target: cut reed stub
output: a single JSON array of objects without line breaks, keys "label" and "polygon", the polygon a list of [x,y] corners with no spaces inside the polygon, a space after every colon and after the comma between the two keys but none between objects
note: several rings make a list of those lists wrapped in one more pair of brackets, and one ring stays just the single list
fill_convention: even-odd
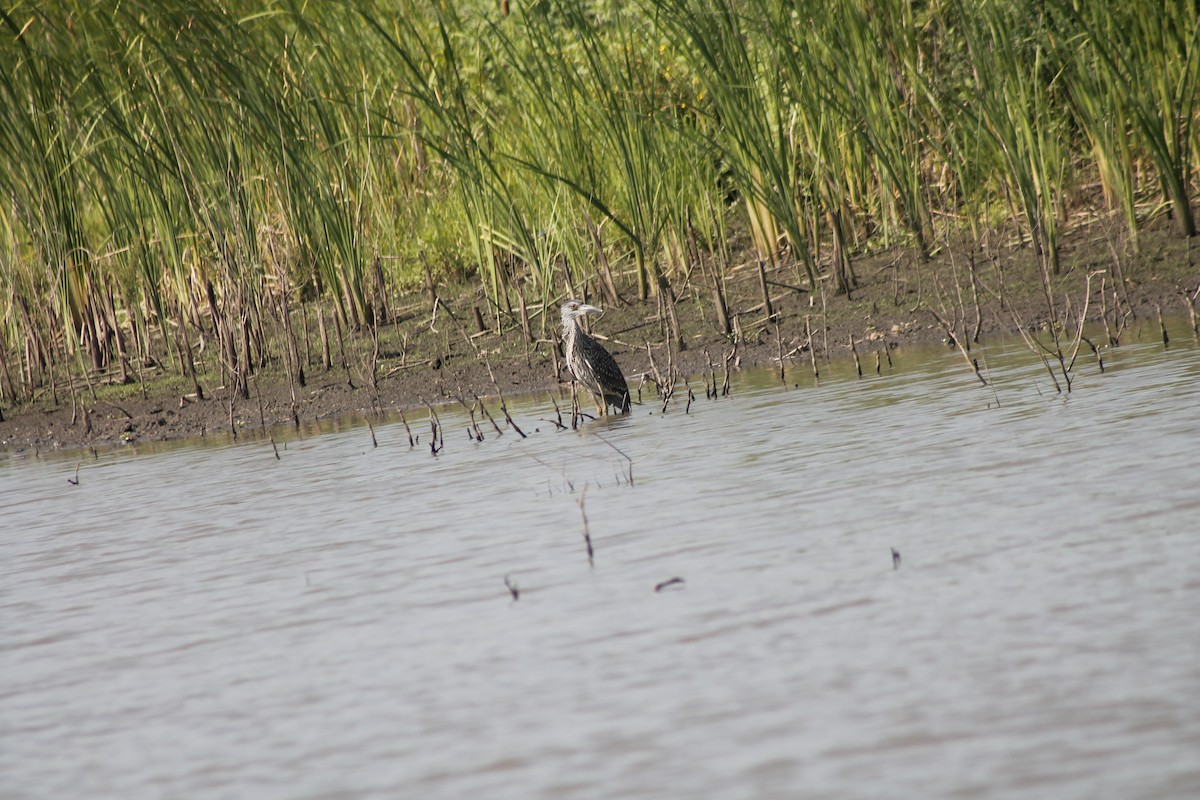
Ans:
[{"label": "cut reed stub", "polygon": [[505,575],[503,580],[505,585],[509,591],[514,602],[519,601],[520,592],[519,587],[515,582],[511,581],[509,576]]},{"label": "cut reed stub", "polygon": [[894,570],[898,570],[901,564],[902,556],[895,548],[891,548],[892,561]]}]

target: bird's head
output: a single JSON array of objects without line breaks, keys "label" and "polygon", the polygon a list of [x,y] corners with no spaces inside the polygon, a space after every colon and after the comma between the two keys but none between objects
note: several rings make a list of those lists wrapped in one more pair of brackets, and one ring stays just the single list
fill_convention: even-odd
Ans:
[{"label": "bird's head", "polygon": [[603,313],[603,309],[583,303],[577,300],[571,299],[564,303],[561,308],[562,319],[564,323],[570,320],[574,320],[587,314],[594,313]]}]

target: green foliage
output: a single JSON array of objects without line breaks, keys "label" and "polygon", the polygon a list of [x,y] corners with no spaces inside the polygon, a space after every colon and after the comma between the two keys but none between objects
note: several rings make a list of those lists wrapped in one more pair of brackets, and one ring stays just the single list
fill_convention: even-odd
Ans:
[{"label": "green foliage", "polygon": [[960,12],[973,74],[974,99],[964,108],[964,115],[984,137],[976,149],[1002,180],[1008,196],[1013,197],[1031,232],[1039,255],[1050,272],[1058,273],[1058,203],[1061,195],[1067,159],[1066,137],[1062,106],[1051,102],[1059,73],[1055,65],[1048,63],[1048,34],[1037,15],[1017,17],[1013,8],[1002,3],[986,2],[974,6],[971,13]]},{"label": "green foliage", "polygon": [[1171,204],[1181,233],[1190,237],[1197,233],[1190,197],[1195,172],[1196,142],[1198,133],[1197,103],[1200,98],[1200,18],[1193,3],[1176,0],[1164,3],[1141,0],[1118,4],[1070,3],[1058,1],[1050,5],[1059,15],[1073,39],[1063,45],[1070,59],[1071,111],[1077,115],[1093,146],[1099,170],[1110,190],[1118,195],[1131,229],[1136,230],[1132,207],[1135,190],[1131,166],[1138,154],[1148,158],[1157,170],[1163,199]]},{"label": "green foliage", "polygon": [[1133,238],[1140,223],[1137,199],[1155,194],[1170,206],[1183,234],[1192,235],[1200,61],[1200,26],[1192,4],[937,0],[932,3],[792,0],[557,0],[515,4],[507,17],[495,2],[226,0],[9,0],[0,7],[0,310],[0,345],[20,355],[24,383],[41,384],[55,363],[122,365],[158,338],[186,364],[200,332],[218,341],[226,368],[243,386],[250,363],[263,358],[263,327],[299,298],[322,300],[350,330],[368,328],[386,315],[388,287],[419,285],[425,260],[438,272],[479,277],[498,327],[516,320],[515,306],[552,304],[564,289],[618,296],[626,273],[640,296],[672,292],[670,282],[690,270],[688,243],[723,250],[730,221],[748,225],[764,258],[791,258],[809,284],[829,268],[839,289],[850,290],[854,249],[903,240],[928,255],[957,219],[973,229],[990,223],[988,209],[1009,205],[1052,270],[1071,188],[1099,180]]}]

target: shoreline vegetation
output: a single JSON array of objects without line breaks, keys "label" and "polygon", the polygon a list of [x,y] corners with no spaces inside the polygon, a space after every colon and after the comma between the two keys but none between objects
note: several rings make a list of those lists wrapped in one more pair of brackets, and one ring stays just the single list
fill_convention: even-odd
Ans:
[{"label": "shoreline vegetation", "polygon": [[1200,20],[1187,2],[1074,3],[1070,0],[904,3],[673,0],[320,4],[281,2],[23,0],[0,7],[0,192],[0,449],[13,451],[194,436],[369,410],[420,408],[446,402],[502,408],[502,396],[561,387],[555,308],[569,295],[607,308],[593,327],[642,391],[669,397],[681,379],[749,365],[792,370],[841,353],[866,360],[913,341],[946,340],[973,366],[972,345],[989,335],[1020,334],[1061,392],[1069,392],[1076,357],[1119,345],[1132,324],[1185,314],[1194,337],[1200,280],[1194,207],[1200,158]]}]

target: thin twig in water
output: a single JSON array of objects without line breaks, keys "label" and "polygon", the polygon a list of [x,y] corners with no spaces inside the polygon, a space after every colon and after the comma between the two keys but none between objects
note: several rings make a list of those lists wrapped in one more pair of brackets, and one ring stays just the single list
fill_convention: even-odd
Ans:
[{"label": "thin twig in water", "polygon": [[683,578],[677,577],[672,578],[657,584],[653,590],[657,593],[662,591],[662,590],[672,586],[683,585],[685,582]]},{"label": "thin twig in water", "polygon": [[606,439],[598,434],[592,434],[610,447],[627,460],[628,469],[626,475],[629,485],[633,486],[633,460],[629,456]]},{"label": "thin twig in water", "polygon": [[[1012,316],[1018,332],[1029,350],[1039,357],[1048,373],[1058,394],[1062,394],[1062,388],[1047,357],[1046,353],[1055,353],[1049,350],[1027,331],[1015,308],[1010,307],[1009,311]],[[1070,373],[1064,370],[1064,377],[1067,381],[1067,390],[1070,391]],[[1065,360],[1060,364],[1065,368]],[[1041,393],[1039,388],[1039,396]]]},{"label": "thin twig in water", "polygon": [[1106,339],[1109,346],[1115,346],[1117,343],[1116,339],[1112,333],[1109,324],[1106,297],[1106,275],[1102,279],[1100,291],[1101,307],[1101,318],[1104,326]]},{"label": "thin twig in water", "polygon": [[738,344],[735,342],[730,350],[724,354],[724,372],[722,390],[722,396],[728,396],[731,392],[731,365],[736,359]]},{"label": "thin twig in water", "polygon": [[407,435],[410,447],[411,450],[415,445],[411,429],[402,410],[400,410],[399,413]]},{"label": "thin twig in water", "polygon": [[587,488],[586,484],[577,502],[581,512],[583,528],[583,535],[585,542],[588,556],[589,566],[594,567],[594,552],[590,536],[588,525],[588,521],[585,509],[585,503]]},{"label": "thin twig in water", "polygon": [[[708,364],[709,372],[705,377],[705,381],[706,399],[717,399],[717,390],[715,366],[707,349],[702,352],[704,352]],[[711,376],[712,386],[710,392],[709,383],[709,376]]]},{"label": "thin twig in water", "polygon": [[650,343],[646,342],[647,355],[653,374],[651,378],[655,385],[662,403],[660,413],[665,413],[675,391],[675,384],[678,378],[678,372],[674,364],[674,358],[669,339],[666,343],[667,357],[667,366],[665,374],[659,369],[654,359]]},{"label": "thin twig in water", "polygon": [[1090,272],[1086,277],[1086,283],[1084,305],[1078,319],[1078,326],[1069,363],[1066,367],[1066,371],[1070,371],[1073,367],[1083,339],[1083,330],[1086,319],[1089,306],[1091,293],[1090,291],[1091,279],[1098,274],[1102,274],[1102,271]]},{"label": "thin twig in water", "polygon": [[[259,385],[258,375],[256,374],[254,380],[255,390],[260,416],[260,424],[263,431],[268,433],[269,439],[272,445],[275,456],[277,460],[281,460],[279,452],[272,433],[267,428],[265,424],[265,416],[263,408],[260,386]],[[231,410],[232,408],[232,392],[231,394]]]},{"label": "thin twig in water", "polygon": [[1195,306],[1197,298],[1200,297],[1200,286],[1198,286],[1196,292],[1189,296],[1185,291],[1184,296],[1187,302],[1187,306],[1194,339],[1200,344],[1200,322],[1198,322]]},{"label": "thin twig in water", "polygon": [[786,380],[784,356],[780,329],[780,325],[776,322],[775,329],[777,344],[777,357],[779,364],[779,379],[782,385],[786,390]]},{"label": "thin twig in water", "polygon": [[[510,415],[502,392],[497,382],[489,360],[485,356],[485,363],[487,367],[491,381],[497,393],[499,399],[500,407],[509,426],[518,433],[521,438],[527,438],[523,431],[517,425]],[[500,429],[497,429],[498,434]]]},{"label": "thin twig in water", "polygon": [[509,576],[505,575],[504,578],[504,583],[511,595],[514,602],[519,601],[520,591],[518,585],[510,580]]},{"label": "thin twig in water", "polygon": [[816,360],[811,328],[810,318],[807,314],[805,317],[805,326],[808,350],[810,358],[810,362],[815,381],[819,383],[819,372]]},{"label": "thin twig in water", "polygon": [[1001,403],[994,381],[992,381],[986,358],[986,353],[981,355],[982,363],[982,368],[987,379],[987,386],[992,391],[995,404],[997,408],[1001,407]]},{"label": "thin twig in water", "polygon": [[470,405],[466,404],[462,396],[458,394],[448,393],[447,395],[458,402],[468,413],[470,418],[471,423],[467,430],[469,438],[476,442],[482,442],[484,438],[475,418],[475,405],[478,404],[478,397],[475,398],[476,404]]},{"label": "thin twig in water", "polygon": [[961,341],[963,337],[956,334],[947,321],[940,316],[934,309],[928,307],[927,311],[933,316],[945,333],[948,341],[957,349],[982,385],[987,386],[987,381],[981,372],[978,362],[972,358],[966,345]]},{"label": "thin twig in water", "polygon": [[502,436],[503,432],[499,427],[488,410],[486,408],[482,400],[478,395],[474,395],[475,402],[477,403],[482,413],[492,425],[498,436]]},{"label": "thin twig in water", "polygon": [[427,401],[423,401],[430,413],[431,439],[430,444],[431,454],[436,456],[440,451],[444,449],[444,436],[440,437],[440,420],[433,406]]},{"label": "thin twig in water", "polygon": [[561,410],[552,393],[550,397],[556,413],[556,419],[552,421],[559,430],[566,430],[568,426],[563,423]]}]

